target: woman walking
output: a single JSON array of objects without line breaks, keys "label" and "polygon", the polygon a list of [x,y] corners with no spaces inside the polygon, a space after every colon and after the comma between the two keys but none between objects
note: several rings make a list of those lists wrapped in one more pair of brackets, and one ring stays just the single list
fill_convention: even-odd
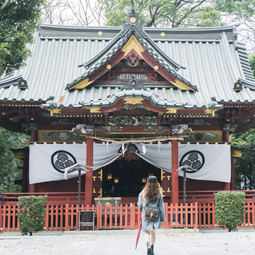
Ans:
[{"label": "woman walking", "polygon": [[[145,234],[145,238],[147,247],[147,255],[155,255],[154,250],[155,243],[156,239],[156,229],[160,229],[160,223],[165,221],[165,214],[162,194],[161,191],[160,185],[157,180],[157,176],[148,176],[146,184],[144,188],[140,193],[138,197],[138,206],[142,212],[142,229]],[[145,209],[146,207],[152,211],[150,216],[149,217],[145,217]],[[153,219],[154,215],[152,216],[155,210],[156,207],[158,210],[158,217]],[[151,207],[152,209],[148,208]]]}]

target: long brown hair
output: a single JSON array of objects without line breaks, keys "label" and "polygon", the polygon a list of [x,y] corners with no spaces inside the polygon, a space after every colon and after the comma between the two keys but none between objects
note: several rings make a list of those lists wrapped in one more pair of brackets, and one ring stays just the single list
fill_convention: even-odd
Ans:
[{"label": "long brown hair", "polygon": [[145,197],[150,201],[148,202],[153,202],[157,200],[159,198],[159,194],[160,190],[159,191],[160,186],[157,180],[157,177],[155,176],[149,176],[147,179],[147,181],[144,190],[145,194],[144,192]]}]

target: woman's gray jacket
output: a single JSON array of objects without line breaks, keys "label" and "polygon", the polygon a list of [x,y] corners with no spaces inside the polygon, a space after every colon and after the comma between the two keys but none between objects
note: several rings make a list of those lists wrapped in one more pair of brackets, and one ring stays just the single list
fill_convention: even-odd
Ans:
[{"label": "woman's gray jacket", "polygon": [[165,221],[165,214],[163,200],[162,195],[160,194],[158,199],[157,200],[153,202],[149,202],[147,198],[145,196],[145,202],[146,206],[153,207],[155,207],[159,209],[159,215],[158,219],[154,220],[149,220],[149,219],[144,217],[143,198],[143,192],[142,190],[139,194],[138,199],[138,206],[141,211],[142,209],[142,229],[144,232],[148,232],[153,230],[153,228],[158,229],[160,228],[160,223]]}]

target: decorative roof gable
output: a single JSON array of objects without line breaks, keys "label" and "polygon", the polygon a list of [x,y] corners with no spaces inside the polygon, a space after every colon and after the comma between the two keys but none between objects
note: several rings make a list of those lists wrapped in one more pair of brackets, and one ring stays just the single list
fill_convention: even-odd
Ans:
[{"label": "decorative roof gable", "polygon": [[180,68],[186,69],[185,68],[171,59],[161,50],[158,47],[143,29],[143,23],[139,21],[139,16],[134,12],[134,8],[132,8],[132,12],[128,15],[128,21],[123,23],[123,28],[120,33],[116,36],[106,48],[89,61],[78,66],[87,68],[84,74],[66,86],[66,89],[72,90],[73,89],[82,89],[88,86],[108,72],[117,64],[125,58],[128,62],[131,68],[138,66],[139,60],[142,60],[148,64],[154,71],[175,87],[182,90],[187,90],[194,91],[198,88],[192,84],[177,73]]}]

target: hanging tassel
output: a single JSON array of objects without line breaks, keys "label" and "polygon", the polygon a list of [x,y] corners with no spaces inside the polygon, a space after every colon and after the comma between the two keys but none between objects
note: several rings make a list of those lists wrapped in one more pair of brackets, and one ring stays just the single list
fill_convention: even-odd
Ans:
[{"label": "hanging tassel", "polygon": [[122,144],[122,148],[123,158],[125,153],[124,148],[124,144]]},{"label": "hanging tassel", "polygon": [[146,153],[146,148],[144,143],[142,147],[143,155]]}]

